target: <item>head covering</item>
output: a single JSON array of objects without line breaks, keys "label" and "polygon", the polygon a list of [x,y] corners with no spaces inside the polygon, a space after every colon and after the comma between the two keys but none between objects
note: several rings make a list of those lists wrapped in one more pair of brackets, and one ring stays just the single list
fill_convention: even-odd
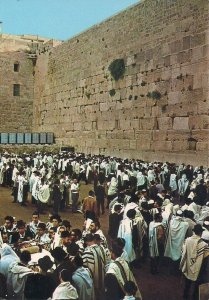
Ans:
[{"label": "head covering", "polygon": [[0,273],[2,273],[6,278],[8,274],[8,270],[11,264],[15,263],[20,261],[19,257],[17,255],[12,249],[9,245],[5,244],[3,244],[2,251],[1,251],[0,268]]},{"label": "head covering", "polygon": [[201,238],[206,241],[209,241],[209,231],[205,230],[204,230],[202,234]]}]

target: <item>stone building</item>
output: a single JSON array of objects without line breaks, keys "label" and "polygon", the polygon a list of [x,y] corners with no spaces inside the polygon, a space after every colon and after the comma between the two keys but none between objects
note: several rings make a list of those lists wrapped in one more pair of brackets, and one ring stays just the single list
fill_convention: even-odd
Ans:
[{"label": "stone building", "polygon": [[[23,59],[25,67],[20,82],[16,81],[15,72],[8,78],[2,78],[2,72],[0,67],[0,85],[3,80],[3,93],[0,97],[0,101],[4,106],[2,119],[0,123],[0,130],[15,130],[21,126],[21,130],[44,131],[54,131],[57,144],[73,146],[78,151],[95,154],[99,153],[113,156],[151,160],[183,162],[208,165],[208,141],[209,125],[208,76],[209,43],[208,39],[209,27],[209,4],[207,0],[144,0],[113,17],[58,45],[43,49],[43,41],[36,52],[37,56],[35,64],[31,58],[26,58],[27,54],[23,51],[12,53],[0,53],[0,66],[8,73],[8,67],[12,68],[14,63]],[[114,72],[110,73],[110,65],[118,61],[125,66],[124,73],[114,80]],[[15,83],[20,84],[23,91],[19,100],[13,95],[11,85]],[[5,121],[9,113],[18,116],[12,123]]]}]

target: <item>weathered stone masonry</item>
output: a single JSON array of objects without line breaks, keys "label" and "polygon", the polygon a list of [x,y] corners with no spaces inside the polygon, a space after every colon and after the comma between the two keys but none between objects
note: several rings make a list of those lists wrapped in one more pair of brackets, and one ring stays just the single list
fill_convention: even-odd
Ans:
[{"label": "weathered stone masonry", "polygon": [[[142,2],[48,51],[39,55],[36,63],[34,81],[33,131],[54,131],[57,144],[74,146],[76,150],[88,153],[99,153],[124,157],[140,158],[148,160],[164,160],[197,164],[208,164],[209,103],[208,98],[208,69],[209,47],[208,39],[209,27],[209,12],[207,0],[146,0]],[[126,71],[124,77],[115,82],[112,78],[108,69],[111,62],[119,58],[124,58],[126,66]],[[149,97],[155,91],[160,92],[160,99]],[[110,94],[111,90],[115,92]]]},{"label": "weathered stone masonry", "polygon": [[[42,79],[36,75],[34,111],[34,129],[46,131],[53,130],[58,144],[74,145],[77,150],[89,153],[101,153],[125,157],[138,157],[150,160],[154,159],[203,163],[207,163],[208,157],[208,135],[209,121],[208,110],[209,106],[208,97],[208,64],[209,46],[207,37],[209,28],[208,0],[147,0],[127,10],[75,37],[55,48],[47,56],[43,54],[37,59],[36,72],[42,73]],[[117,81],[112,80],[108,68],[113,59],[125,58],[126,72],[124,78]],[[162,95],[160,99],[147,98],[147,94],[157,90]],[[111,97],[109,91],[115,89],[115,95]],[[43,68],[45,73],[39,72]]]}]

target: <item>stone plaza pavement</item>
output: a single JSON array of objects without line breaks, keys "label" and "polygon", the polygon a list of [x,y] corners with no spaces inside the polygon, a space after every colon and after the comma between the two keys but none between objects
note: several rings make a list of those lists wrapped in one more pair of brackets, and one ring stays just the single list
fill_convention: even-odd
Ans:
[{"label": "stone plaza pavement", "polygon": [[[180,274],[173,274],[172,266],[169,262],[165,261],[163,265],[160,269],[160,274],[155,275],[151,275],[149,271],[149,261],[147,261],[138,269],[133,270],[140,288],[144,300],[182,300],[182,282]],[[29,201],[26,208],[18,205],[20,204],[12,203],[11,189],[0,187],[0,224],[4,224],[4,216],[9,215],[15,216],[17,220],[22,219],[28,222],[30,219],[33,212],[35,208],[31,203],[29,194]],[[65,212],[60,213],[62,219],[67,219],[71,221],[72,228],[82,228],[83,220],[83,215],[78,213],[79,214],[72,214],[69,208]],[[107,236],[108,226],[108,215],[107,210],[105,214],[100,218],[101,228]],[[81,188],[80,199],[83,199],[88,193],[91,188],[91,186],[82,185]],[[43,221],[47,221],[48,214],[46,210],[46,213],[41,215],[40,218]]]}]

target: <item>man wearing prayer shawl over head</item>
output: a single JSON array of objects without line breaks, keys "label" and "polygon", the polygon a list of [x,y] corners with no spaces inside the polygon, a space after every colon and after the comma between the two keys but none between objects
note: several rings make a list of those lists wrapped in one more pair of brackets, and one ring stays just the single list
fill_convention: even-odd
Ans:
[{"label": "man wearing prayer shawl over head", "polygon": [[164,231],[167,231],[167,237],[164,256],[169,257],[174,261],[178,261],[180,259],[182,246],[184,242],[187,231],[189,227],[189,223],[184,220],[182,211],[181,210],[177,210],[176,214],[177,215],[172,217],[170,221],[167,225],[164,226],[169,229]]},{"label": "man wearing prayer shawl over head", "polygon": [[142,256],[143,252],[143,238],[145,235],[147,226],[142,216],[136,216],[136,210],[134,209],[130,209],[127,213],[127,218],[121,221],[118,232],[118,237],[122,238],[126,241],[125,248],[129,258],[129,261],[132,262],[139,259]]},{"label": "man wearing prayer shawl over head", "polygon": [[2,273],[7,279],[8,270],[11,264],[13,264],[20,261],[18,256],[17,255],[12,249],[9,245],[5,244],[3,244],[2,248],[0,254],[1,252],[0,267],[0,273]]}]

